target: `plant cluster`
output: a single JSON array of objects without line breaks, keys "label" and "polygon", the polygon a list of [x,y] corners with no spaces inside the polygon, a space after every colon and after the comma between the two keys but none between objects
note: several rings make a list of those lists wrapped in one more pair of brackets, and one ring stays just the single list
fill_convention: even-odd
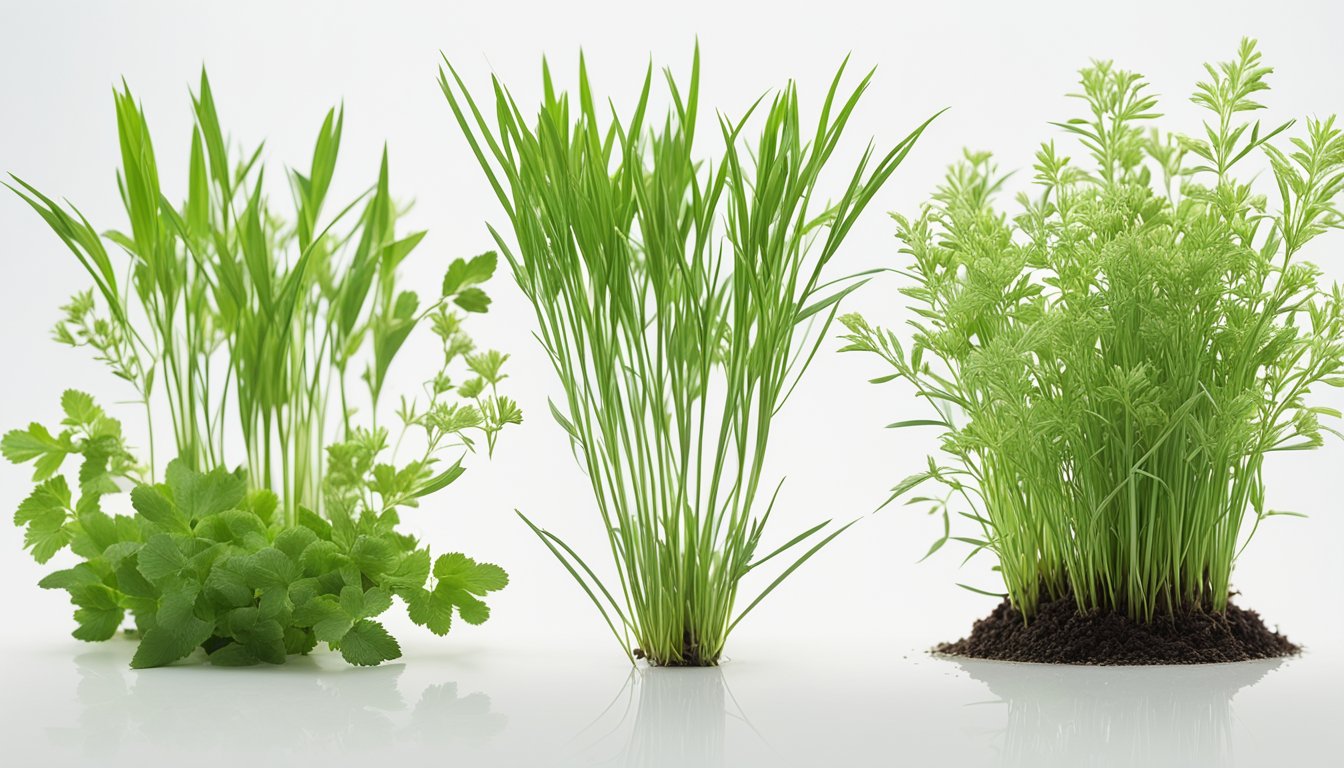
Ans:
[{"label": "plant cluster", "polygon": [[[1209,113],[1200,136],[1181,136],[1150,128],[1158,106],[1141,78],[1103,61],[1081,71],[1086,116],[1054,124],[1080,140],[1091,162],[1078,165],[1048,142],[1036,154],[1037,195],[1019,195],[1017,213],[1005,214],[993,202],[1004,183],[987,154],[967,153],[917,218],[897,217],[914,315],[910,344],[854,315],[845,316],[850,350],[879,354],[906,383],[933,408],[934,417],[892,424],[938,428],[943,458],[893,488],[892,500],[931,480],[947,493],[911,499],[943,514],[945,543],[953,505],[979,528],[979,536],[952,536],[994,556],[1012,605],[1029,621],[1041,599],[1073,598],[1081,610],[1120,611],[1140,620],[1187,609],[1225,610],[1234,560],[1262,520],[1279,513],[1267,504],[1262,472],[1267,455],[1316,447],[1337,411],[1307,401],[1314,385],[1344,386],[1344,295],[1301,256],[1309,240],[1341,223],[1337,201],[1344,184],[1344,135],[1331,118],[1307,120],[1305,133],[1279,145],[1293,123],[1267,127],[1252,119],[1269,73],[1252,41],[1243,41],[1235,60],[1209,67],[1192,100]],[[1267,157],[1276,196],[1258,194],[1242,171],[1254,156]]]},{"label": "plant cluster", "polygon": [[[610,588],[562,538],[527,521],[593,601],[623,648],[658,665],[713,665],[736,623],[843,528],[822,521],[767,553],[760,545],[779,491],[761,487],[772,422],[808,365],[844,297],[861,281],[825,280],[822,274],[865,207],[911,149],[924,125],[876,160],[870,146],[834,203],[820,204],[820,182],[871,74],[845,95],[840,67],[826,97],[814,132],[803,123],[796,87],[790,84],[737,119],[718,115],[722,160],[707,166],[696,153],[700,74],[698,50],[686,86],[666,72],[671,108],[662,119],[649,118],[653,67],[629,116],[602,117],[584,63],[580,62],[578,98],[560,92],[544,67],[544,100],[534,117],[524,114],[506,88],[496,80],[493,126],[450,64],[441,73],[441,89],[508,216],[517,250],[491,229],[536,314],[540,336],[566,394],[552,409],[590,480],[618,576]],[[805,542],[808,547],[741,610],[735,608],[744,576]],[[757,139],[748,141],[752,115],[760,112]]]},{"label": "plant cluster", "polygon": [[[44,578],[42,586],[69,590],[81,640],[106,640],[130,612],[141,639],[134,666],[166,665],[202,646],[215,664],[276,663],[325,641],[354,664],[375,664],[400,654],[396,643],[374,619],[400,596],[414,621],[441,635],[448,632],[454,611],[469,624],[485,621],[489,611],[479,598],[507,584],[503,570],[454,553],[437,557],[399,529],[401,512],[449,485],[464,472],[462,457],[449,463],[446,454],[473,449],[481,438],[492,452],[500,429],[522,420],[516,402],[498,393],[507,354],[476,350],[458,311],[485,312],[490,300],[481,287],[496,271],[493,252],[451,263],[437,298],[423,305],[416,293],[398,288],[398,268],[426,233],[395,234],[400,209],[390,193],[386,150],[375,185],[327,221],[323,212],[339,149],[344,114],[327,113],[307,172],[289,172],[295,212],[287,217],[266,198],[260,148],[237,157],[220,128],[210,84],[203,72],[194,108],[187,200],[175,206],[163,196],[146,119],[127,87],[115,93],[122,165],[117,179],[131,231],[99,233],[73,206],[62,206],[16,177],[14,191],[37,211],[84,266],[95,286],[73,297],[54,333],[58,342],[89,349],[132,387],[144,411],[151,452],[147,468],[133,454],[118,423],[83,393],[69,390],[61,400],[66,417],[58,432],[37,424],[6,434],[0,447],[11,462],[33,462],[36,487],[14,516],[34,557],[43,564],[68,545],[81,562]],[[414,329],[425,323],[438,338],[442,355],[422,398],[401,398],[397,440],[377,419],[392,363]],[[155,414],[168,412],[177,455],[159,476],[154,449]],[[134,516],[103,512],[103,498],[129,486]],[[247,471],[226,469],[226,436],[241,434]],[[75,483],[59,472],[67,457],[80,457]],[[416,455],[406,462],[395,458],[404,440]],[[357,377],[362,382],[367,411],[356,408]]]}]

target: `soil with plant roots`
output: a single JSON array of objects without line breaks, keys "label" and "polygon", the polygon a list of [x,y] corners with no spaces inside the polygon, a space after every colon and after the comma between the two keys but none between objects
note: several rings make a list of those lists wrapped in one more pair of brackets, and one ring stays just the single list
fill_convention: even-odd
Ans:
[{"label": "soil with plant roots", "polygon": [[1072,597],[1040,602],[1037,614],[1028,625],[1006,599],[984,618],[976,621],[969,636],[955,642],[941,644],[932,650],[941,654],[1006,661],[1094,665],[1137,665],[1222,663],[1296,655],[1301,649],[1278,632],[1267,627],[1256,612],[1229,603],[1224,614],[1195,609],[1178,612],[1175,616],[1159,615],[1150,622],[1139,622],[1117,612],[1080,613]]}]

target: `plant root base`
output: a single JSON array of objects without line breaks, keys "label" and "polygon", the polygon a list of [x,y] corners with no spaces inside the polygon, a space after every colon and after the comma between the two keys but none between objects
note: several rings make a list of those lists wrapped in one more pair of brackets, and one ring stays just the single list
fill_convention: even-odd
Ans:
[{"label": "plant root base", "polygon": [[1090,665],[1141,665],[1222,663],[1291,656],[1302,650],[1282,635],[1266,626],[1255,611],[1242,609],[1230,603],[1222,615],[1194,609],[1171,616],[1160,615],[1148,623],[1136,622],[1122,613],[1108,612],[1079,613],[1072,596],[1040,603],[1037,615],[1028,626],[1006,599],[987,616],[975,622],[970,635],[955,642],[939,644],[933,653],[1004,661]]},{"label": "plant root base", "polygon": [[633,648],[633,658],[644,660],[652,667],[663,668],[680,668],[713,667],[719,666],[719,659],[703,659],[698,656],[686,655],[681,662],[671,660],[657,661],[648,656],[639,648]]},{"label": "plant root base", "polygon": [[683,646],[679,661],[669,658],[656,660],[647,654],[639,646],[633,649],[633,658],[646,660],[652,667],[713,667],[719,665],[719,656],[710,657],[701,655],[701,646],[695,639],[695,635],[686,630],[683,634]]}]

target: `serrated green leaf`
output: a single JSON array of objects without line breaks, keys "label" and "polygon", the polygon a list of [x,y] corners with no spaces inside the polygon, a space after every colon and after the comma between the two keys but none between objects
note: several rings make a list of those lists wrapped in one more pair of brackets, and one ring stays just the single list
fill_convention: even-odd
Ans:
[{"label": "serrated green leaf", "polygon": [[131,666],[136,669],[163,666],[188,656],[211,636],[214,628],[213,623],[202,620],[195,615],[195,602],[196,592],[194,588],[175,591],[165,595],[160,601],[153,628],[146,631],[131,662]]},{"label": "serrated green leaf", "polygon": [[72,601],[78,606],[73,616],[78,625],[72,634],[77,639],[90,642],[97,642],[109,639],[115,634],[124,618],[124,612],[111,589],[101,584],[93,584],[80,589],[72,590]]},{"label": "serrated green leaf", "polygon": [[320,595],[295,607],[294,622],[298,627],[311,627],[316,638],[319,642],[339,643],[352,626],[354,618],[345,611],[337,599],[330,595]]},{"label": "serrated green leaf", "polygon": [[459,554],[441,556],[435,564],[435,576],[439,579],[433,590],[414,590],[408,601],[409,614],[413,621],[440,635],[447,633],[451,627],[453,609],[457,610],[459,617],[471,624],[478,625],[489,619],[489,607],[472,593],[483,594],[507,584],[507,576],[496,566],[481,567],[469,558]]},{"label": "serrated green leaf", "polygon": [[109,469],[110,460],[117,447],[113,441],[108,440],[103,442],[113,442],[113,445],[99,445],[97,441],[91,441],[83,447],[84,460],[81,462],[78,474],[81,495],[101,495],[119,492],[119,488]]},{"label": "serrated green leaf", "polygon": [[441,636],[447,635],[451,629],[454,605],[451,601],[428,590],[418,589],[412,592],[407,602],[409,618],[416,624],[425,627],[435,634]]},{"label": "serrated green leaf", "polygon": [[71,492],[63,476],[56,476],[37,485],[18,507],[14,515],[14,524],[21,527],[38,521],[49,528],[61,526],[71,505]]},{"label": "serrated green leaf", "polygon": [[311,545],[319,541],[317,535],[309,528],[298,526],[284,529],[276,535],[273,546],[295,562],[301,562],[303,553]]},{"label": "serrated green leaf", "polygon": [[363,599],[363,608],[361,616],[365,618],[376,617],[392,607],[392,598],[391,593],[376,586],[365,591]]},{"label": "serrated green leaf", "polygon": [[401,650],[397,642],[380,623],[369,619],[362,619],[354,623],[340,642],[340,649],[343,657],[349,663],[360,666],[374,666],[386,661],[401,657]]},{"label": "serrated green leaf", "polygon": [[116,541],[103,550],[101,555],[90,560],[105,562],[110,567],[114,569],[120,566],[124,560],[136,556],[143,543],[136,541]]},{"label": "serrated green leaf", "polygon": [[138,486],[131,491],[132,505],[140,517],[168,532],[182,534],[189,533],[191,529],[187,519],[179,510],[176,504],[157,487],[147,484]]},{"label": "serrated green leaf", "polygon": [[395,568],[400,554],[396,545],[385,539],[377,536],[359,535],[351,548],[350,559],[356,567],[375,581]]},{"label": "serrated green leaf", "polygon": [[493,252],[487,252],[466,260],[459,257],[453,261],[446,272],[442,282],[441,295],[445,297],[457,294],[465,288],[485,282],[492,276],[496,269],[497,263],[497,254]]},{"label": "serrated green leaf", "polygon": [[454,297],[453,301],[468,312],[479,313],[486,313],[492,300],[481,289],[472,287],[461,290]]},{"label": "serrated green leaf", "polygon": [[261,519],[250,512],[234,509],[230,509],[206,516],[196,523],[193,532],[196,537],[216,542],[234,543],[247,549],[258,549],[269,545],[267,529]]},{"label": "serrated green leaf", "polygon": [[[457,606],[459,615],[463,620],[472,625],[479,625],[488,620],[490,613],[489,607],[482,601],[469,594],[456,589],[451,594],[450,598]],[[440,591],[437,587],[436,593]]]},{"label": "serrated green leaf", "polygon": [[249,606],[235,609],[229,612],[220,623],[220,630],[245,647],[250,655],[263,662],[273,664],[282,664],[285,659],[284,629],[279,622],[264,615],[263,611],[257,607]]},{"label": "serrated green leaf", "polygon": [[331,524],[310,510],[305,508],[300,508],[297,515],[298,523],[302,526],[311,530],[321,539],[325,541],[331,541],[333,532]]},{"label": "serrated green leaf", "polygon": [[51,477],[59,468],[67,454],[73,450],[68,436],[55,437],[42,425],[34,422],[25,430],[13,430],[5,434],[0,441],[0,453],[9,461],[17,464],[37,460],[34,471],[33,480],[40,481]]},{"label": "serrated green leaf", "polygon": [[304,574],[311,577],[315,577],[337,570],[350,562],[348,557],[343,553],[338,545],[332,541],[319,540],[305,549],[300,557],[299,562]]},{"label": "serrated green leaf", "polygon": [[290,587],[281,587],[275,586],[262,591],[258,599],[258,607],[261,618],[278,621],[282,626],[292,623],[293,604],[290,598]]},{"label": "serrated green leaf", "polygon": [[195,472],[179,460],[173,460],[167,467],[165,476],[176,506],[187,519],[194,521],[206,516],[237,508],[243,501],[246,494],[246,480],[241,470],[232,473],[222,468],[216,468],[206,473]]},{"label": "serrated green leaf", "polygon": [[288,592],[291,603],[297,606],[322,594],[319,580],[312,577],[303,577],[289,584]]},{"label": "serrated green leaf", "polygon": [[65,423],[70,426],[81,426],[91,424],[104,415],[103,409],[95,404],[93,397],[86,393],[71,389],[63,391],[60,402],[62,409],[66,415]]},{"label": "serrated green leaf", "polygon": [[33,558],[39,563],[46,563],[70,542],[70,533],[63,527],[59,526],[51,528],[37,522],[29,524],[25,532],[24,541],[24,548],[29,550]]},{"label": "serrated green leaf", "polygon": [[117,566],[115,571],[118,590],[128,597],[141,599],[156,600],[160,597],[160,590],[145,578],[138,568],[138,553],[124,558]]},{"label": "serrated green leaf", "polygon": [[436,561],[434,567],[434,575],[441,583],[479,595],[502,589],[509,583],[507,573],[497,565],[477,562],[461,553],[451,553],[440,556]]},{"label": "serrated green leaf", "polygon": [[274,514],[279,505],[279,500],[275,493],[267,489],[256,489],[247,492],[238,508],[255,516],[265,524],[270,525],[274,520]]},{"label": "serrated green leaf", "polygon": [[233,545],[222,543],[215,543],[207,540],[190,537],[180,537],[176,540],[188,558],[188,568],[185,576],[197,582],[203,581],[213,564],[231,552]]},{"label": "serrated green leaf", "polygon": [[301,576],[298,566],[289,557],[279,550],[269,546],[253,554],[246,559],[245,571],[249,585],[256,589],[265,589],[273,587],[286,588]]},{"label": "serrated green leaf", "polygon": [[70,503],[70,492],[63,477],[57,476],[39,484],[19,506],[14,517],[15,525],[25,526],[24,546],[38,563],[45,563],[71,542],[71,534],[66,525],[68,508]]},{"label": "serrated green leaf", "polygon": [[368,618],[378,615],[391,607],[391,594],[385,590],[376,587],[368,590],[362,590],[358,587],[353,585],[342,588],[339,599],[342,610],[353,619]]},{"label": "serrated green leaf", "polygon": [[383,578],[383,586],[394,592],[401,590],[423,587],[430,574],[431,568],[430,553],[426,550],[415,550],[402,557],[395,568]]},{"label": "serrated green leaf", "polygon": [[247,558],[234,556],[222,559],[216,562],[210,570],[203,585],[205,595],[213,602],[223,607],[234,608],[250,605],[254,598],[254,589],[249,585],[248,576]]},{"label": "serrated green leaf", "polygon": [[78,626],[72,633],[74,638],[88,642],[99,642],[107,640],[114,636],[124,620],[125,616],[124,612],[120,607],[109,609],[78,608],[74,612],[74,618]]},{"label": "serrated green leaf", "polygon": [[86,558],[100,557],[110,546],[120,543],[116,524],[113,518],[99,510],[96,505],[80,504],[75,516],[75,522],[71,525],[72,549],[76,554]]},{"label": "serrated green leaf", "polygon": [[176,540],[169,534],[160,533],[150,537],[140,549],[138,555],[138,571],[152,584],[159,585],[181,574],[188,567],[188,559]]},{"label": "serrated green leaf", "polygon": [[102,583],[102,579],[89,563],[83,562],[68,569],[59,570],[48,574],[38,582],[38,586],[44,589],[69,589],[75,586],[85,586]]}]

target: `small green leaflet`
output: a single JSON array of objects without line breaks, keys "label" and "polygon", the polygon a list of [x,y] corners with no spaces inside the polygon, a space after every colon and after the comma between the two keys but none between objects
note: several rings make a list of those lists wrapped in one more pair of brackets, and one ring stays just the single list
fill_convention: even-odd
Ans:
[{"label": "small green leaflet", "polygon": [[349,663],[360,666],[374,666],[384,661],[401,657],[401,649],[397,642],[380,623],[366,619],[361,619],[352,626],[340,643],[340,650],[343,657]]},{"label": "small green leaflet", "polygon": [[458,258],[451,263],[443,278],[441,295],[447,297],[462,293],[464,289],[486,282],[495,272],[497,264],[497,253],[490,251],[473,257],[469,260]]}]

